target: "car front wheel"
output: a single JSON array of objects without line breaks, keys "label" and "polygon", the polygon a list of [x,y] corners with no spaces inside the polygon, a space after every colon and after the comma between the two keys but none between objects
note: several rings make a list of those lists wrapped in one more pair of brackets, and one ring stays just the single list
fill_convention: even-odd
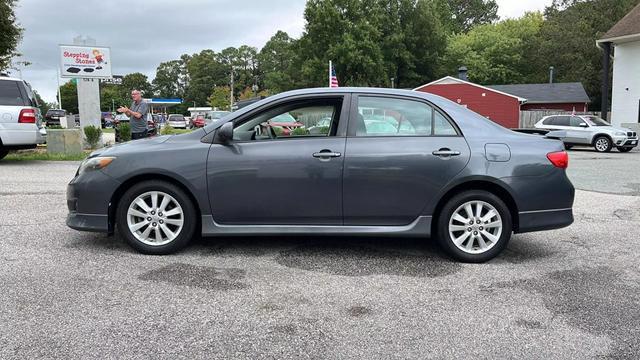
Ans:
[{"label": "car front wheel", "polygon": [[192,202],[182,189],[170,183],[162,181],[144,181],[133,186],[126,191],[119,202],[116,215],[116,222],[120,233],[131,246],[142,253],[160,255],[171,254],[181,249],[187,245],[193,236],[196,226],[196,211]]},{"label": "car front wheel", "polygon": [[438,239],[443,249],[456,259],[465,262],[479,263],[487,261],[498,255],[506,246],[511,236],[512,230],[512,221],[510,211],[504,202],[497,196],[489,192],[481,190],[469,190],[456,195],[444,206],[439,216],[437,225]]},{"label": "car front wheel", "polygon": [[608,152],[612,149],[612,144],[609,138],[605,136],[600,136],[596,138],[594,142],[594,146],[597,152]]}]

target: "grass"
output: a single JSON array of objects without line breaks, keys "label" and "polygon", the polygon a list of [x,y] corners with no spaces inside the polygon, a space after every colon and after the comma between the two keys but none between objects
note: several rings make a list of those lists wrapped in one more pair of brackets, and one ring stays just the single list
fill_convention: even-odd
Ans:
[{"label": "grass", "polygon": [[115,133],[115,129],[113,128],[105,128],[101,130],[103,131],[101,132],[106,133]]},{"label": "grass", "polygon": [[11,152],[3,159],[0,161],[33,161],[37,160],[46,161],[79,161],[83,160],[87,157],[90,152],[86,151],[81,153],[73,154],[51,154],[41,150],[42,149],[36,150],[23,150]]}]

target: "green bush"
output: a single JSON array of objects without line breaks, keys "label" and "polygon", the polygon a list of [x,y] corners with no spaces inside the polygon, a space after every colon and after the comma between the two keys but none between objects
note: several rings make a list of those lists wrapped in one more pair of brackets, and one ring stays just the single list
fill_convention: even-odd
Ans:
[{"label": "green bush", "polygon": [[161,130],[160,133],[162,135],[169,135],[174,133],[174,128],[167,123]]},{"label": "green bush", "polygon": [[292,136],[301,136],[308,135],[309,133],[307,129],[303,127],[297,127],[299,128],[295,128],[291,133]]},{"label": "green bush", "polygon": [[319,133],[324,135],[329,133],[330,131],[330,127],[328,126],[323,126],[319,128]]},{"label": "green bush", "polygon": [[272,128],[274,131],[277,137],[283,136],[282,135],[284,131],[282,127],[277,126],[273,126]]},{"label": "green bush", "polygon": [[118,126],[118,130],[119,140],[121,142],[131,141],[131,128],[129,123],[125,122],[121,122]]},{"label": "green bush", "polygon": [[89,145],[91,149],[96,149],[97,145],[101,138],[102,133],[102,129],[100,127],[96,127],[91,125],[83,127],[84,132],[87,142]]},{"label": "green bush", "polygon": [[47,125],[46,128],[49,129],[62,129],[64,128],[60,125]]}]

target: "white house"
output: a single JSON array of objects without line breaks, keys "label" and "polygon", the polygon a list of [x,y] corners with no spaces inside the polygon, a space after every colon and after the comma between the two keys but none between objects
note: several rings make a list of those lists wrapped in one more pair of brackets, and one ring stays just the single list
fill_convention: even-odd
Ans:
[{"label": "white house", "polygon": [[613,65],[611,112],[611,123],[615,125],[630,124],[626,127],[633,127],[637,129],[640,125],[640,4],[634,8],[597,41],[597,45],[604,50],[604,59],[603,63],[605,71],[603,77],[603,109],[606,109],[606,94],[608,94],[608,74],[609,62],[612,53]]}]

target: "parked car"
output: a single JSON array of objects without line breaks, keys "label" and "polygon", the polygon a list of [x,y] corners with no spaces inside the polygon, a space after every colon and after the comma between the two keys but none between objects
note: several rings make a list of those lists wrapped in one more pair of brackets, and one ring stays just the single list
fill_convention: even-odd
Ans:
[{"label": "parked car", "polygon": [[626,128],[612,126],[612,125],[600,118],[592,115],[553,115],[544,117],[534,125],[535,128],[553,131],[563,130],[565,132],[558,136],[564,143],[567,149],[577,145],[594,147],[597,152],[608,152],[615,146],[621,152],[628,152],[638,145],[638,136],[636,132]]},{"label": "parked car", "polygon": [[21,79],[0,76],[0,160],[4,158],[10,150],[34,148],[39,144],[44,143],[46,138],[46,131],[43,125],[42,116],[37,101],[29,84]]},{"label": "parked car", "polygon": [[226,111],[209,111],[205,117],[205,121],[206,125],[208,125],[212,123],[221,119],[227,115],[231,113],[232,112]]},{"label": "parked car", "polygon": [[198,115],[194,117],[193,117],[190,119],[188,128],[195,128],[204,127],[206,124],[205,115]]},{"label": "parked car", "polygon": [[45,115],[45,120],[46,126],[57,126],[61,125],[60,121],[60,117],[61,118],[66,116],[66,111],[62,109],[48,109]]},{"label": "parked car", "polygon": [[[506,246],[512,234],[565,227],[573,222],[574,189],[566,174],[568,156],[561,141],[534,135],[516,133],[448,100],[432,94],[404,90],[357,88],[322,88],[299,90],[278,94],[239,110],[221,120],[187,134],[162,136],[95,151],[81,165],[67,189],[68,226],[78,230],[113,233],[116,227],[130,245],[144,254],[169,254],[183,248],[198,232],[205,236],[254,235],[362,235],[434,237],[449,254],[462,261],[483,262],[497,256]],[[256,128],[268,119],[284,114],[310,117],[319,110],[334,114],[329,134],[279,137],[256,135]],[[398,129],[369,134],[361,108],[397,113],[402,120],[412,124],[413,133],[398,133]]]},{"label": "parked car", "polygon": [[101,112],[101,127],[104,128],[109,128],[114,126],[114,124],[113,117],[111,112]]},{"label": "parked car", "polygon": [[183,115],[179,114],[169,114],[167,122],[171,127],[175,128],[179,128],[186,129],[188,124]]}]

